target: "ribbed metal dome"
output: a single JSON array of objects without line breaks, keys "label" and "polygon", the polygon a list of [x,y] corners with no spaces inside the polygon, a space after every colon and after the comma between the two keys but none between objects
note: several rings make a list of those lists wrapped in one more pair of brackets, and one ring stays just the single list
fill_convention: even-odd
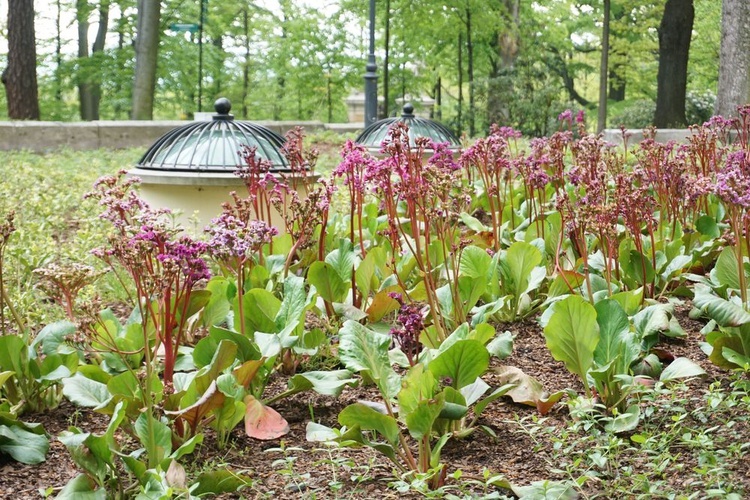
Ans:
[{"label": "ribbed metal dome", "polygon": [[415,138],[420,136],[429,138],[436,142],[442,143],[448,142],[452,148],[457,148],[461,145],[459,139],[446,127],[440,123],[426,118],[417,117],[413,114],[414,108],[412,104],[408,103],[403,106],[403,112],[401,116],[383,119],[376,122],[365,128],[355,141],[356,142],[370,148],[380,148],[381,144],[386,138],[389,130],[392,125],[398,122],[403,122],[408,126],[409,130],[408,132],[411,146],[415,146]]},{"label": "ribbed metal dome", "polygon": [[285,138],[263,126],[244,121],[235,121],[233,115],[229,114],[231,103],[227,98],[220,98],[215,103],[216,114],[211,121],[198,121],[177,128],[169,132],[156,141],[143,156],[137,166],[142,169],[167,171],[204,172],[233,172],[243,162],[240,153],[244,146],[257,147],[256,156],[270,161],[272,165],[271,172],[282,172],[289,171],[288,162],[281,152]]}]

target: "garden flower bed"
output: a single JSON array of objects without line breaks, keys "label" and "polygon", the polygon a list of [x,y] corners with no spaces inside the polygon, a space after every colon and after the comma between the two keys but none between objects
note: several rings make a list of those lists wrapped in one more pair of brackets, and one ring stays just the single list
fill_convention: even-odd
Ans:
[{"label": "garden flower bed", "polygon": [[[0,362],[4,398],[0,442],[5,462],[0,491],[21,498],[42,495],[161,498],[219,495],[223,498],[490,496],[527,498],[743,496],[750,488],[746,474],[750,452],[747,373],[750,369],[750,309],[747,293],[750,270],[750,110],[744,108],[736,121],[717,118],[695,130],[687,145],[663,144],[647,139],[625,151],[585,132],[582,117],[563,114],[559,133],[527,142],[511,129],[497,127],[455,156],[443,145],[420,142],[411,148],[403,123],[392,128],[379,160],[349,140],[341,150],[341,162],[300,199],[293,188],[265,175],[269,167],[248,153],[238,173],[247,186],[200,235],[178,230],[167,212],[150,210],[138,196],[136,183],[112,171],[98,180],[87,198],[98,205],[107,236],[81,240],[99,261],[49,258],[34,267],[35,294],[57,304],[60,320],[30,323],[33,304],[19,284],[4,292]],[[286,150],[290,160],[309,170],[317,159],[295,139]],[[15,221],[8,217],[3,234],[7,261],[13,263]],[[272,206],[285,215],[283,232],[268,223]],[[73,241],[94,220],[79,220],[65,241]],[[4,282],[16,283],[19,268],[6,264]],[[422,150],[430,145],[436,153],[426,161]]]}]

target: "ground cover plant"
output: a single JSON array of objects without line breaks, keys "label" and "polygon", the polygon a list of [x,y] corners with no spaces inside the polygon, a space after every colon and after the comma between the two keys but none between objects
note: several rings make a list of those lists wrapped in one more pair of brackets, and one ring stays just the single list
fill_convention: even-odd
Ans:
[{"label": "ground cover plant", "polygon": [[[741,497],[748,493],[750,320],[748,298],[750,109],[744,108],[738,120],[716,119],[694,128],[688,144],[660,144],[650,139],[623,149],[585,132],[582,115],[562,114],[558,133],[527,141],[512,129],[496,127],[457,154],[423,139],[411,144],[403,124],[392,128],[377,158],[349,140],[340,149],[340,159],[301,200],[286,186],[296,180],[267,177],[268,165],[249,149],[237,157],[245,184],[201,235],[182,231],[167,210],[154,210],[139,197],[137,182],[120,171],[138,152],[90,153],[102,163],[82,170],[78,152],[44,156],[7,154],[23,178],[3,179],[2,272],[0,446],[8,479],[0,480],[3,494],[65,498],[330,497],[394,496],[563,498],[586,497]],[[319,157],[298,129],[289,134],[285,152],[295,170],[312,169]],[[59,161],[59,177],[44,179],[39,171],[50,161]],[[268,213],[282,210],[286,227],[270,227]]]}]

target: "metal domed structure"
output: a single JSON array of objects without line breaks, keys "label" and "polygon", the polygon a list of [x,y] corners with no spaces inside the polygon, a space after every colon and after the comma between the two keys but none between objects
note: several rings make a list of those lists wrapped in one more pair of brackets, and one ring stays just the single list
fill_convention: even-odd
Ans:
[{"label": "metal domed structure", "polygon": [[289,171],[288,164],[281,151],[285,138],[263,126],[244,121],[235,121],[233,115],[229,114],[232,105],[227,98],[220,98],[215,103],[216,113],[211,121],[194,122],[177,128],[164,135],[151,146],[138,163],[138,168],[150,170],[192,172],[234,172],[241,162],[240,152],[244,146],[256,147],[256,156],[270,161],[272,165],[271,171]]},{"label": "metal domed structure", "polygon": [[402,116],[383,119],[376,122],[364,129],[354,141],[372,150],[379,150],[382,142],[386,139],[389,130],[392,125],[399,122],[405,123],[409,129],[409,137],[411,145],[415,146],[415,139],[420,136],[429,138],[436,142],[443,143],[447,142],[453,150],[460,147],[460,141],[448,128],[440,123],[430,119],[414,116],[414,106],[410,103],[406,103],[403,108]]},{"label": "metal domed structure", "polygon": [[[216,113],[211,121],[192,122],[176,128],[162,136],[148,149],[134,169],[129,170],[128,175],[140,179],[140,195],[153,208],[168,208],[179,213],[177,220],[185,227],[196,225],[200,230],[221,213],[222,203],[231,201],[231,191],[242,193],[247,190],[244,181],[235,174],[239,166],[245,163],[241,154],[245,146],[256,148],[256,157],[268,160],[271,164],[269,173],[279,178],[299,175],[292,172],[282,151],[285,138],[265,127],[245,121],[235,121],[230,113],[231,103],[222,97],[215,102]],[[271,222],[280,230],[284,227],[283,218],[272,209]],[[300,196],[306,196],[304,182],[298,187]]]}]

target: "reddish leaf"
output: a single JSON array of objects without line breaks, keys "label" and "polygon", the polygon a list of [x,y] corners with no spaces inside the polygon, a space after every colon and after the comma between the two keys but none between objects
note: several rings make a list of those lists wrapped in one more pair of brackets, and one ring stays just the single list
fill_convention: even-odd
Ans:
[{"label": "reddish leaf", "polygon": [[246,406],[245,423],[246,434],[250,437],[261,440],[272,440],[281,437],[289,432],[289,426],[286,420],[277,412],[264,404],[251,395],[247,395],[244,400]]}]

